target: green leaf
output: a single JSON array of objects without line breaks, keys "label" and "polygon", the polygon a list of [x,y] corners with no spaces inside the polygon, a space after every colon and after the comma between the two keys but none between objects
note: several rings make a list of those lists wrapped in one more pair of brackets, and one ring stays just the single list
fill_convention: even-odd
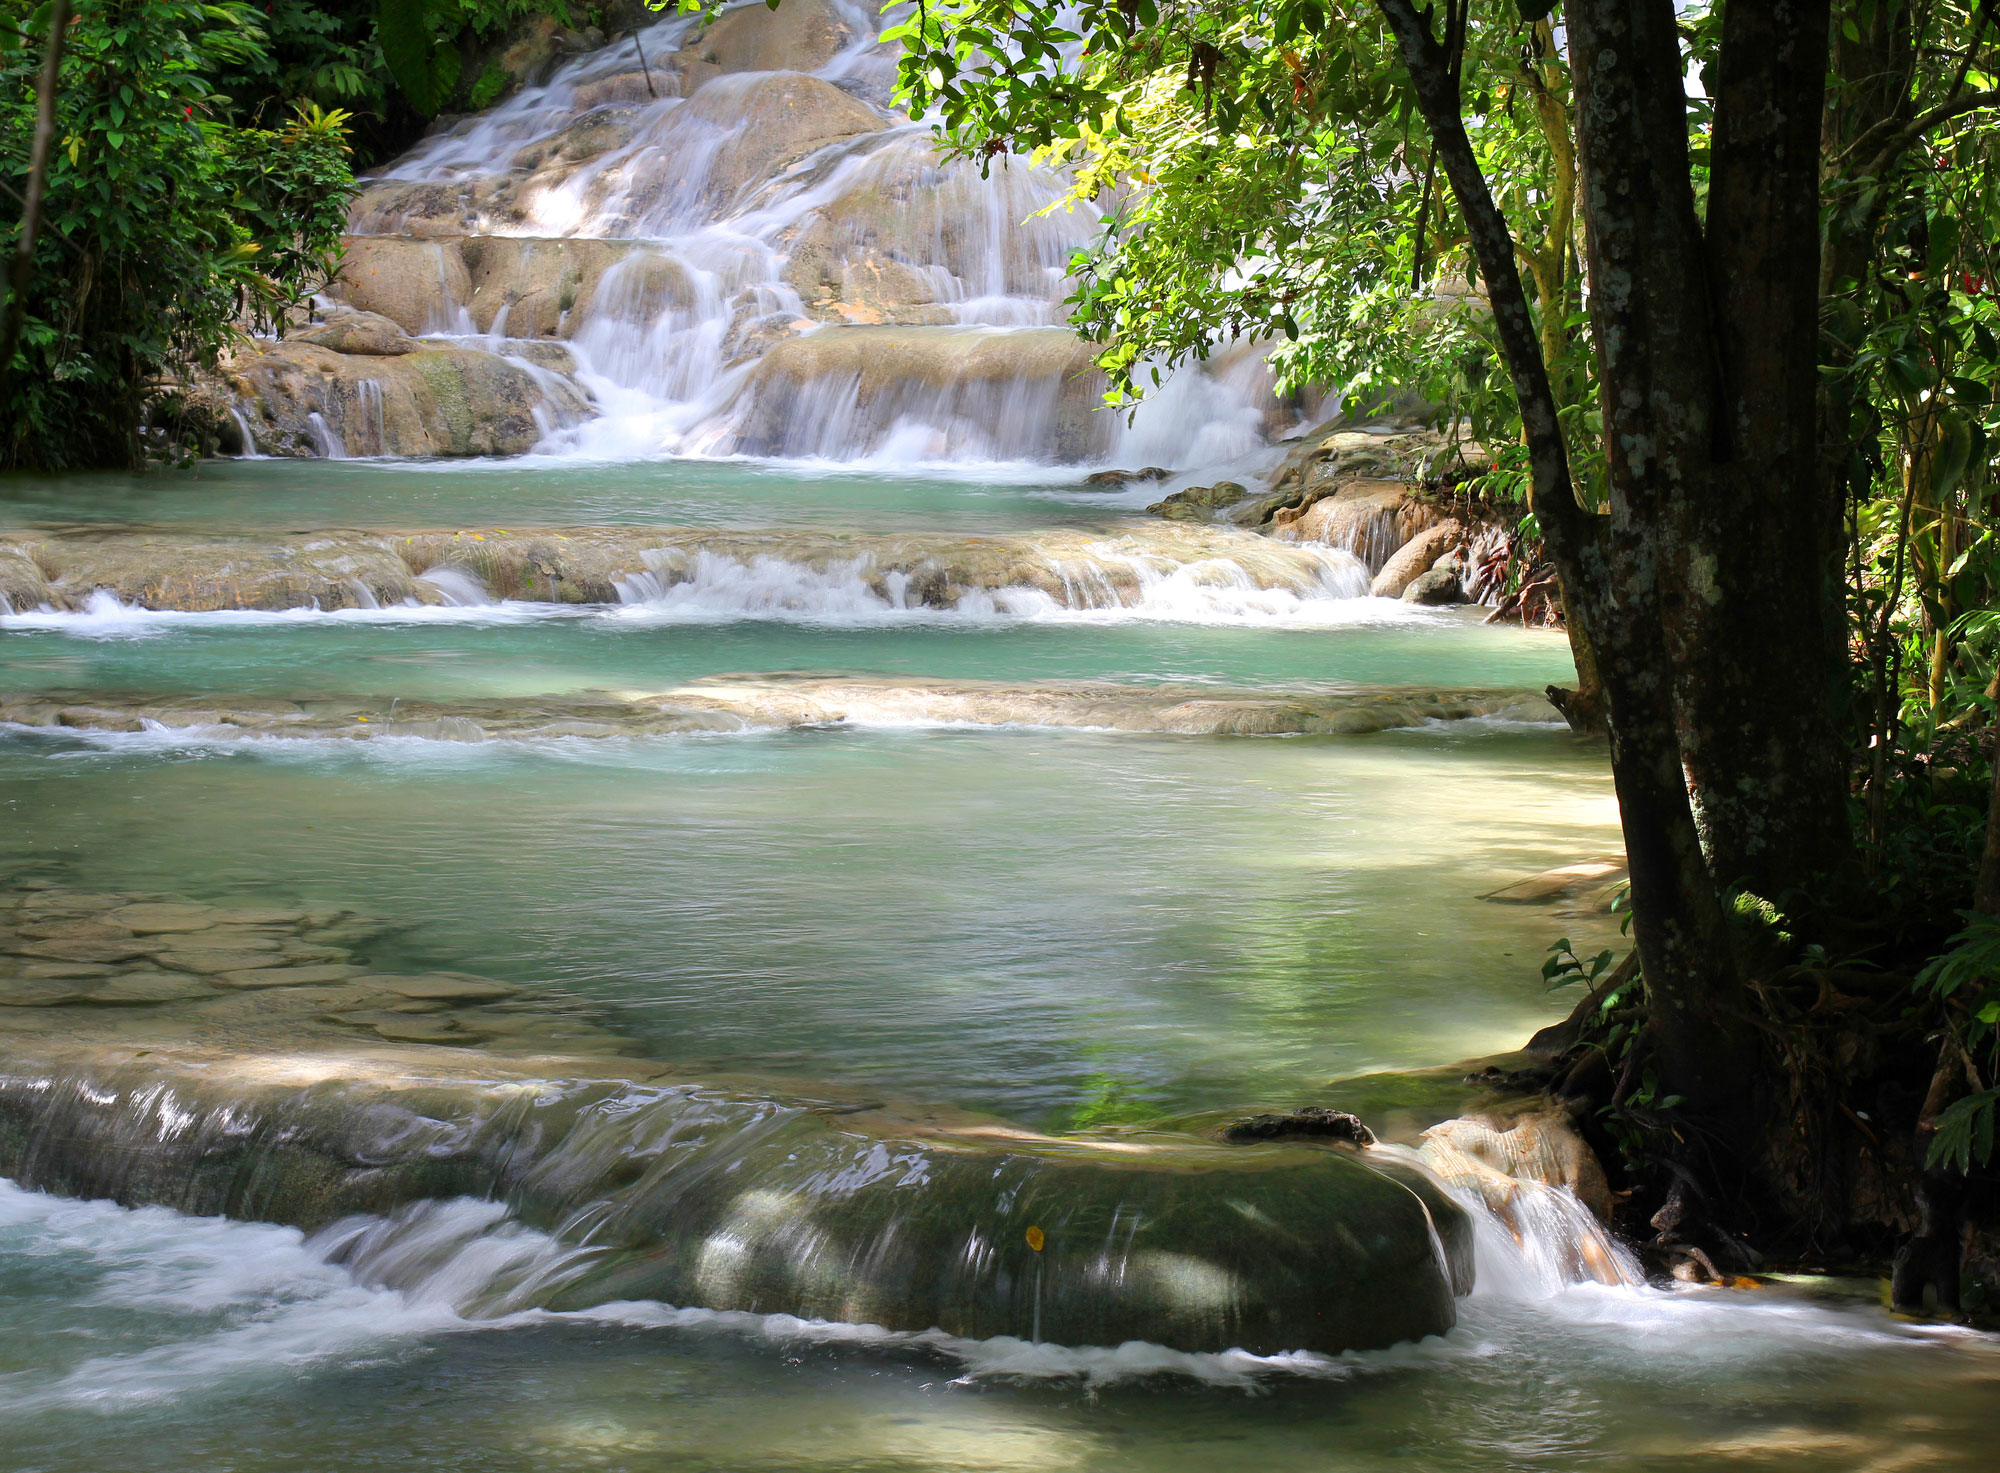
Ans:
[{"label": "green leaf", "polygon": [[1933,497],[1940,498],[1946,496],[1955,488],[1969,462],[1971,447],[1971,429],[1963,417],[1952,410],[1946,409],[1939,412],[1940,442],[1931,465],[1931,486]]},{"label": "green leaf", "polygon": [[441,109],[456,93],[462,66],[461,56],[455,46],[447,44],[440,47],[432,56],[431,63],[432,95],[437,109]]},{"label": "green leaf", "polygon": [[377,18],[377,34],[386,66],[415,109],[426,116],[434,116],[440,106],[435,90],[426,0],[380,0]]},{"label": "green leaf", "polygon": [[470,108],[476,111],[484,110],[495,103],[510,81],[510,74],[494,63],[488,63],[468,93],[467,102]]},{"label": "green leaf", "polygon": [[1956,1102],[1937,1117],[1934,1134],[1927,1157],[1927,1166],[1949,1165],[1961,1172],[1969,1171],[1974,1164],[1983,1165],[1991,1160],[1996,1102],[2000,1102],[2000,1090],[1986,1090],[1968,1096]]}]

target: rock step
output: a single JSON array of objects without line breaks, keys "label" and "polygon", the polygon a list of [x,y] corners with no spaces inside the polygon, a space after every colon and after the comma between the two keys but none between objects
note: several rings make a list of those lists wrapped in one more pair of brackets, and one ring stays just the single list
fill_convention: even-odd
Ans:
[{"label": "rock step", "polygon": [[[122,696],[116,693],[0,695],[0,721],[56,729],[137,730],[152,726],[218,735],[366,740],[389,736],[461,741],[650,735],[850,724],[879,725],[934,724],[1037,726],[1198,735],[1358,735],[1438,721],[1480,718],[1549,722],[1561,719],[1542,696],[1526,691],[1341,690],[1276,696],[1195,686],[1137,687],[1110,682],[1019,685],[995,682],[748,675],[711,677],[648,696],[549,699],[516,697],[440,701],[321,698],[299,703],[262,699]],[[218,972],[255,966],[255,953],[243,942],[210,941],[211,930],[172,936],[157,957],[166,968]],[[289,954],[327,962],[344,958],[294,945]],[[94,931],[73,940],[86,946],[117,938]]]},{"label": "rock step", "polygon": [[[1018,590],[1069,608],[1118,607],[1138,602],[1151,581],[1180,572],[1202,586],[1253,586],[1308,597],[1328,596],[1332,581],[1358,575],[1345,555],[1216,527],[1149,522],[1097,531],[1077,528],[975,537],[941,533],[865,535],[786,530],[617,527],[356,532],[213,536],[114,531],[48,535],[0,532],[0,594],[11,610],[79,611],[99,592],[147,609],[190,611],[370,608],[402,603],[438,605],[483,597],[569,604],[617,604],[697,579],[705,566],[751,565],[771,558],[841,583],[843,596],[858,589],[890,606],[953,609],[966,594]],[[434,355],[421,354],[379,362],[410,364]],[[439,570],[451,570],[448,584],[424,579]]]}]

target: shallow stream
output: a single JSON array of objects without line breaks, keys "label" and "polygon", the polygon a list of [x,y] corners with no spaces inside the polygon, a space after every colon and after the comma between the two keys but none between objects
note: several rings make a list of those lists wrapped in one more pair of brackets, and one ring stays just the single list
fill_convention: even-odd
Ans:
[{"label": "shallow stream", "polygon": [[[1550,940],[1610,941],[1617,925],[1593,897],[1517,906],[1477,898],[1527,874],[1618,849],[1603,751],[1548,722],[1476,718],[1344,736],[1249,737],[912,722],[889,715],[788,729],[613,738],[286,740],[223,727],[8,731],[0,737],[0,866],[74,886],[361,911],[399,927],[373,960],[553,987],[688,1076],[801,1081],[977,1110],[1053,1131],[1312,1101],[1340,1076],[1436,1066],[1513,1046],[1568,1006],[1538,976]],[[627,1303],[566,1315],[510,1310],[501,1287],[525,1264],[568,1251],[471,1201],[420,1210],[384,1241],[77,1202],[0,1187],[0,1413],[9,1470],[524,1469],[1672,1468],[1976,1466],[2000,1408],[2000,1355],[1985,1337],[1892,1322],[1869,1283],[1774,1283],[1752,1292],[1558,1286],[1489,1227],[1476,1290],[1449,1337],[1362,1356],[1268,1358],[977,1341]],[[815,607],[791,604],[571,611],[529,604],[321,615],[150,615],[126,609],[0,618],[0,690],[93,700],[246,697],[465,700],[661,690],[719,675],[892,676],[903,683],[1172,684],[1259,695],[1536,689],[1566,673],[1562,640],[1369,599],[1033,618]],[[245,462],[174,478],[7,487],[8,523],[258,527],[663,523],[981,533],[1117,523],[1134,509],[1071,486],[940,476],[871,477],[766,465],[412,467]]]},{"label": "shallow stream", "polygon": [[[1144,511],[1182,487],[1268,480],[1311,404],[1277,397],[1253,343],[1177,375],[1132,421],[1098,414],[1087,351],[1060,332],[1065,264],[1099,219],[1026,164],[946,165],[891,103],[874,5],[795,0],[621,38],[429,137],[356,198],[345,293],[376,349],[257,343],[235,358],[239,443],[330,458],[221,460],[174,473],[0,481],[0,1146],[25,1167],[188,1212],[0,1186],[0,1473],[569,1473],[985,1473],[1989,1468],[2000,1415],[2000,1348],[1989,1335],[1892,1319],[1875,1282],[1775,1276],[1751,1290],[1644,1286],[1571,1196],[1540,1217],[1385,1185],[1421,1171],[1399,1146],[1223,1145],[1186,1127],[1323,1102],[1358,1109],[1395,1141],[1473,1097],[1455,1064],[1514,1048],[1572,1006],[1540,977],[1549,944],[1616,946],[1617,818],[1603,745],[1573,737],[1538,693],[1574,673],[1563,638],[1363,594],[1390,545],[1304,546]],[[1040,1329],[1092,1298],[1197,1328],[1257,1299],[1225,1270],[1251,1257],[1308,1336],[1388,1284],[1388,1318],[1452,1331],[1347,1355],[1053,1343]],[[315,1160],[356,1193],[475,1156],[491,1144],[490,1201],[420,1190],[310,1231],[202,1213],[313,1197]],[[990,1294],[980,1339],[868,1324],[852,1303],[944,1306],[946,1279]],[[650,1268],[753,1301],[729,1313],[585,1291]],[[466,452],[482,414],[535,448],[512,459],[331,458]],[[1481,897],[1584,861],[1576,883],[1531,900]],[[811,1321],[754,1300],[773,1281],[832,1307]],[[1355,1202],[1391,1202],[1418,1229],[1375,1236]],[[1405,476],[1366,441],[1356,475]],[[1477,1282],[1452,1295],[1469,1241]]]}]

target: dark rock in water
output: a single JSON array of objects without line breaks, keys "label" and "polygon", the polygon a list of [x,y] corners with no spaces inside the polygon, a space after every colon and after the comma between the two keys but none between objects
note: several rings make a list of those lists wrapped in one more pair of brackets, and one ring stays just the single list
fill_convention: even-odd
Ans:
[{"label": "dark rock in water", "polygon": [[1082,484],[1087,487],[1097,488],[1120,489],[1129,481],[1139,478],[1138,473],[1120,469],[1109,469],[1091,473],[1084,478]]},{"label": "dark rock in water", "polygon": [[1356,1115],[1319,1106],[1308,1106],[1286,1114],[1263,1114],[1230,1125],[1221,1132],[1223,1139],[1233,1143],[1309,1138],[1340,1140],[1363,1146],[1375,1144],[1376,1137]]},{"label": "dark rock in water", "polygon": [[1151,513],[1172,520],[1208,521],[1216,510],[1233,505],[1249,495],[1248,489],[1239,483],[1223,480],[1208,486],[1193,486],[1172,494],[1146,509]]},{"label": "dark rock in water", "polygon": [[1434,568],[1421,574],[1406,585],[1401,595],[1403,601],[1433,606],[1451,605],[1465,602],[1465,596],[1458,576],[1450,570]]}]

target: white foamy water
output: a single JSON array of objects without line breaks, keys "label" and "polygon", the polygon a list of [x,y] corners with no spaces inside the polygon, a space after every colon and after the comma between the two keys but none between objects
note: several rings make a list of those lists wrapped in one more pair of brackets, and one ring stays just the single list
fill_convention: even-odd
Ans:
[{"label": "white foamy water", "polygon": [[440,566],[420,575],[446,602],[339,609],[174,611],[145,609],[100,589],[77,611],[33,610],[0,614],[0,629],[41,630],[100,640],[142,637],[176,628],[232,625],[283,627],[328,620],[351,623],[517,623],[525,620],[596,618],[618,623],[753,620],[864,626],[923,620],[978,626],[1028,622],[1155,622],[1308,629],[1436,622],[1448,616],[1393,600],[1366,597],[1367,571],[1352,553],[1313,548],[1286,582],[1271,584],[1227,557],[1182,562],[1108,549],[1089,559],[1053,563],[1062,595],[1031,586],[963,589],[946,608],[923,603],[910,572],[881,572],[869,557],[823,566],[775,556],[736,557],[703,549],[649,555],[652,570],[622,579],[617,609],[495,598],[466,570]]}]

